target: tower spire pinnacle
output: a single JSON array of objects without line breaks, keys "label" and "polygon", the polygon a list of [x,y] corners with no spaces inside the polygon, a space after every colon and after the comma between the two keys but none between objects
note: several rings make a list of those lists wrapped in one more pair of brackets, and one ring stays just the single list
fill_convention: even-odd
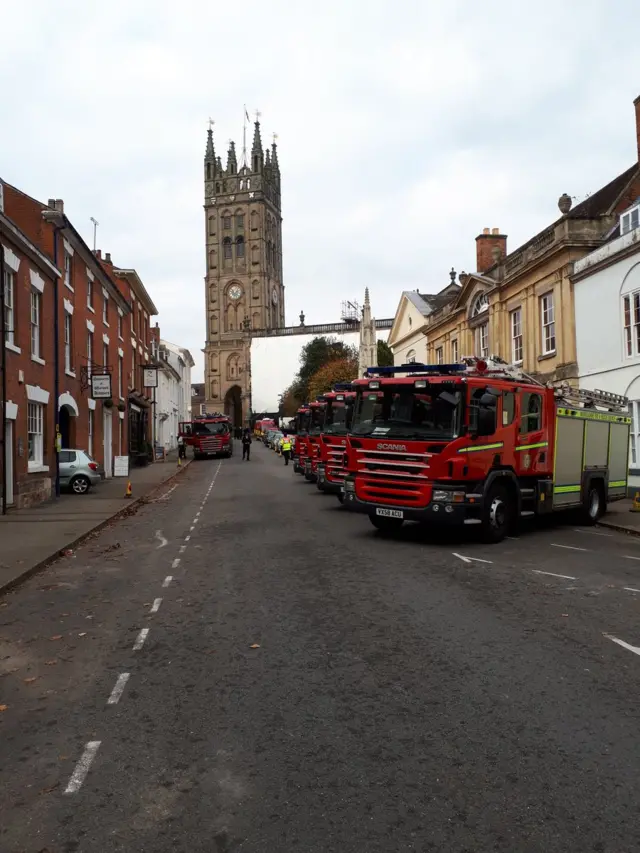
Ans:
[{"label": "tower spire pinnacle", "polygon": [[262,144],[260,129],[260,112],[256,110],[256,119],[254,125],[254,131],[251,155],[252,170],[255,172],[261,171],[264,163],[264,154]]},{"label": "tower spire pinnacle", "polygon": [[230,139],[227,160],[227,173],[231,175],[236,174],[238,169],[237,160],[234,141]]}]

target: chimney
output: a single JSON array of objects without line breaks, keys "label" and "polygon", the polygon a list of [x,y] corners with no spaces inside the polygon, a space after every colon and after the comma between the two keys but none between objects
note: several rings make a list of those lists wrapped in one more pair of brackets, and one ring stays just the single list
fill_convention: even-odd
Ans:
[{"label": "chimney", "polygon": [[636,135],[637,151],[638,161],[640,164],[640,95],[634,101],[635,110],[636,126]]},{"label": "chimney", "polygon": [[112,264],[111,257],[110,253],[106,252],[108,253],[105,253],[105,262],[109,264]]},{"label": "chimney", "polygon": [[56,211],[60,213],[60,214],[64,214],[64,203],[62,199],[56,199],[54,203],[54,204]]},{"label": "chimney", "polygon": [[94,249],[93,252],[96,258],[100,260],[101,258],[101,250],[99,249]]},{"label": "chimney", "polygon": [[55,199],[51,198],[48,200],[47,206],[52,209],[55,209]]},{"label": "chimney", "polygon": [[484,228],[482,233],[476,239],[476,250],[477,254],[476,271],[481,274],[488,270],[501,259],[505,258],[507,251],[507,236],[500,233],[500,228]]}]

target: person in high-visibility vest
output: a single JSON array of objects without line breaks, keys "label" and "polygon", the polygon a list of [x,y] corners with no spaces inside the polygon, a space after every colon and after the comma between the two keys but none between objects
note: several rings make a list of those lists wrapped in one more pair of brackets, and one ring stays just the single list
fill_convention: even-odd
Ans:
[{"label": "person in high-visibility vest", "polygon": [[288,466],[291,454],[291,440],[289,436],[285,436],[281,442],[281,446],[282,454],[285,460],[285,466]]}]

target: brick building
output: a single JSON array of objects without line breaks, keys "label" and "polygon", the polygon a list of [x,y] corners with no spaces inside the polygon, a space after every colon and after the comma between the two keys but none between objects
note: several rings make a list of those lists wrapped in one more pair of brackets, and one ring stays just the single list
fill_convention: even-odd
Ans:
[{"label": "brick building", "polygon": [[[150,392],[143,387],[143,367],[149,360],[149,315],[157,312],[134,270],[114,268],[108,255],[94,254],[66,216],[62,200],[37,201],[9,184],[0,184],[0,237],[4,252],[5,379],[6,383],[4,444],[0,456],[0,483],[6,490],[7,504],[21,507],[38,503],[55,493],[57,448],[84,448],[104,467],[107,478],[112,474],[114,456],[131,454],[136,463],[151,440],[149,421],[142,412],[150,406]],[[100,400],[91,397],[91,374],[108,374],[111,378],[111,398]]]}]

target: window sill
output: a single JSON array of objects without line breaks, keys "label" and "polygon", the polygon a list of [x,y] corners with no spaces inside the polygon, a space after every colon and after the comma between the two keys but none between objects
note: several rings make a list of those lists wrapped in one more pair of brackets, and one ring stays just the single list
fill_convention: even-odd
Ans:
[{"label": "window sill", "polygon": [[28,474],[35,473],[44,473],[49,472],[49,466],[40,463],[34,462],[28,462]]},{"label": "window sill", "polygon": [[107,327],[111,327],[110,326],[109,322],[104,319],[104,316],[103,318],[103,325]]},{"label": "window sill", "polygon": [[75,379],[76,377],[76,373],[73,371],[65,369],[65,375]]},{"label": "window sill", "polygon": [[542,354],[537,357],[537,361],[539,362],[550,359],[556,357],[557,353],[557,352],[554,348],[554,350],[547,353]]},{"label": "window sill", "polygon": [[93,313],[94,314],[95,314],[95,310],[93,306],[87,303],[87,309]]},{"label": "window sill", "polygon": [[65,281],[64,280],[64,284],[67,289],[73,293],[75,292],[73,286],[72,286]]},{"label": "window sill", "polygon": [[21,348],[17,346],[11,342],[7,341],[5,341],[5,348],[10,350],[18,354],[21,354]]},{"label": "window sill", "polygon": [[36,363],[42,365],[46,365],[46,361],[40,357],[33,354],[31,356],[31,360]]}]

